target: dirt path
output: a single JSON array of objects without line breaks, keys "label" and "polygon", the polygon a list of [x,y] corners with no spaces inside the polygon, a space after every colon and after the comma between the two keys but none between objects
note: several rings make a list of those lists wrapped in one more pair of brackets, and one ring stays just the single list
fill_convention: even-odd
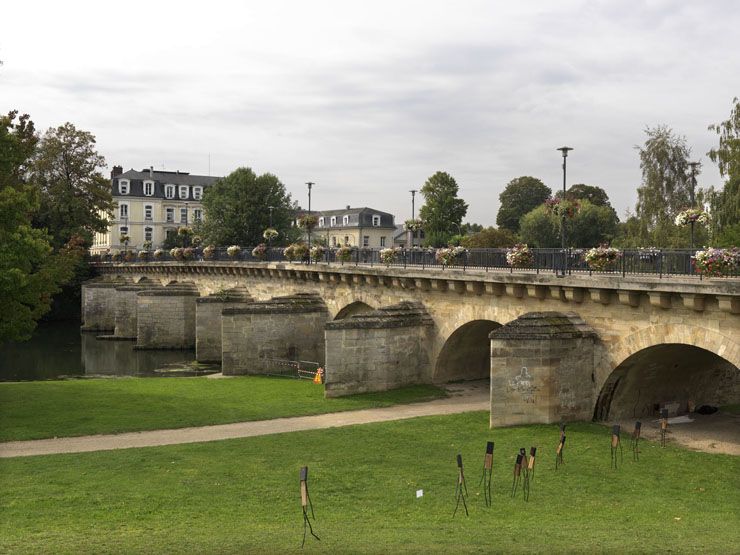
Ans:
[{"label": "dirt path", "polygon": [[450,397],[428,402],[309,416],[296,417],[208,426],[103,435],[10,442],[0,443],[0,458],[4,458],[67,453],[74,453],[224,440],[306,430],[310,430],[413,418],[422,416],[443,415],[490,409],[489,391],[486,383],[475,383],[448,387]]}]

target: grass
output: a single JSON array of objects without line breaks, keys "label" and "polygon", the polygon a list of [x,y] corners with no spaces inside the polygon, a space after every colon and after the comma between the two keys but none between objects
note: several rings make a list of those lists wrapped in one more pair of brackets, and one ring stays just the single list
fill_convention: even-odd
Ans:
[{"label": "grass", "polygon": [[[740,544],[740,498],[740,458],[723,455],[711,455],[643,441],[640,462],[633,462],[625,439],[624,461],[616,471],[609,468],[610,429],[594,424],[569,425],[564,467],[554,471],[554,449],[558,436],[557,426],[534,426],[489,430],[487,413],[481,412],[209,443],[104,452],[0,460],[0,553],[300,553],[302,527],[298,490],[299,467],[308,464],[310,491],[316,513],[315,528],[322,541],[307,538],[306,553],[574,553],[734,552]],[[510,497],[513,458],[519,447],[539,446],[537,467],[529,502]],[[495,440],[493,506],[486,509],[478,483],[485,442]],[[462,453],[468,479],[470,517],[460,513],[453,519],[456,453]],[[424,497],[416,499],[416,489],[424,489]]]},{"label": "grass", "polygon": [[446,396],[445,390],[433,386],[419,385],[386,392],[356,395],[342,398],[324,399],[324,387],[302,380],[249,376],[226,379],[190,378],[129,378],[0,383],[0,441],[36,439],[196,426],[353,410],[428,400]]}]

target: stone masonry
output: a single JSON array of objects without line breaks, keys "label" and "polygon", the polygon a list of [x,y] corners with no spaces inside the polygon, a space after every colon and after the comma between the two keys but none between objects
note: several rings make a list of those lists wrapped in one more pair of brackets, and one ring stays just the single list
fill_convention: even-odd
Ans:
[{"label": "stone masonry", "polygon": [[116,302],[116,287],[130,283],[131,280],[117,276],[108,280],[97,278],[82,284],[82,331],[109,332],[114,330],[115,326]]},{"label": "stone masonry", "polygon": [[109,339],[137,340],[137,305],[138,293],[143,291],[157,289],[161,287],[158,283],[154,283],[146,278],[142,278],[138,283],[116,287],[115,292],[115,327],[113,336],[103,336]]},{"label": "stone masonry", "polygon": [[143,349],[195,349],[195,311],[196,299],[199,295],[197,288],[191,283],[175,283],[161,289],[148,290],[139,292],[137,296],[137,339],[136,348]]},{"label": "stone masonry", "polygon": [[200,362],[221,362],[222,356],[222,331],[221,327],[222,312],[224,308],[242,308],[254,300],[245,288],[238,286],[203,297],[196,299],[196,360]]}]

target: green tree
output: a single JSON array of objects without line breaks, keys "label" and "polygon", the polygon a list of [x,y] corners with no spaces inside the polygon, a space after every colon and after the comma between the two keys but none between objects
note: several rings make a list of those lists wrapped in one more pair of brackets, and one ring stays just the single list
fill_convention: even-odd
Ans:
[{"label": "green tree", "polygon": [[531,247],[542,248],[555,248],[560,246],[560,219],[556,216],[550,213],[545,206],[541,204],[520,218],[519,236],[521,241],[527,244]]},{"label": "green tree", "polygon": [[6,116],[0,117],[0,254],[0,305],[3,309],[0,313],[0,341],[29,339],[38,319],[50,309],[52,296],[59,291],[60,285],[70,279],[83,254],[82,244],[78,237],[57,252],[53,251],[48,233],[44,230],[32,227],[32,214],[39,209],[38,191],[23,181],[38,139],[32,122],[26,114],[16,120],[17,112],[11,112]]},{"label": "green tree", "polygon": [[508,229],[499,229],[492,227],[488,227],[477,232],[464,236],[461,241],[461,245],[467,248],[503,248],[513,246],[517,241],[516,235]]},{"label": "green tree", "polygon": [[553,192],[539,179],[529,176],[523,176],[511,180],[506,186],[503,192],[499,195],[500,205],[497,215],[496,222],[499,228],[507,229],[514,232],[518,232],[520,228],[520,218],[542,204]]},{"label": "green tree", "polygon": [[272,225],[280,234],[273,244],[282,244],[286,238],[296,208],[283,184],[275,175],[268,173],[257,176],[251,168],[240,167],[208,188],[204,194],[203,203],[205,214],[204,220],[198,231],[202,236],[206,244],[211,243],[218,245],[238,244],[244,246],[252,246],[264,242],[263,233],[270,223],[270,211],[269,207],[273,206]]},{"label": "green tree", "polygon": [[[618,228],[618,218],[610,206],[593,205],[587,200],[582,200],[580,210],[573,219],[566,218],[566,242],[569,247],[584,248],[596,246],[603,243],[609,243],[616,236]],[[531,246],[542,248],[556,248],[560,246],[560,218],[550,213],[545,206],[541,205],[523,217],[521,221],[520,237],[522,241]]]},{"label": "green tree", "polygon": [[708,155],[712,161],[718,164],[720,175],[725,178],[740,177],[740,101],[736,96],[733,100],[733,106],[729,120],[717,124],[710,125],[708,129],[717,133],[719,137],[719,147],[709,150]]},{"label": "green tree", "polygon": [[109,217],[114,207],[109,179],[104,176],[101,170],[106,166],[105,159],[96,150],[96,139],[91,133],[77,129],[70,122],[58,127],[49,129],[41,139],[32,162],[30,182],[39,190],[40,207],[34,218],[34,226],[48,229],[52,236],[52,243],[55,248],[59,248],[75,236],[82,236],[90,245],[94,232],[107,232]]},{"label": "green tree", "polygon": [[[588,200],[591,204],[599,206],[611,206],[609,198],[605,190],[600,187],[583,184],[575,184],[567,189],[566,198],[571,199],[584,200]],[[562,191],[558,191],[555,196],[560,199],[563,195]]]},{"label": "green tree", "polygon": [[425,200],[425,204],[421,208],[419,214],[421,219],[425,221],[425,241],[428,246],[443,246],[447,244],[452,234],[460,229],[462,218],[466,215],[468,206],[466,202],[457,196],[459,188],[454,178],[445,172],[438,171],[427,180],[420,190]]}]

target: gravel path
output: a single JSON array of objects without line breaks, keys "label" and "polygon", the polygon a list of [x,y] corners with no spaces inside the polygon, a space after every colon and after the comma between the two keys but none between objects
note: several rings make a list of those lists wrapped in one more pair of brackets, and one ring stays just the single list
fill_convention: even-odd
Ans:
[{"label": "gravel path", "polygon": [[453,414],[481,410],[490,410],[489,390],[485,381],[449,387],[450,397],[427,402],[381,408],[342,412],[310,416],[296,417],[208,426],[126,433],[10,442],[0,443],[0,458],[83,452],[146,447],[212,441],[345,426],[368,423],[407,419],[424,416]]}]

